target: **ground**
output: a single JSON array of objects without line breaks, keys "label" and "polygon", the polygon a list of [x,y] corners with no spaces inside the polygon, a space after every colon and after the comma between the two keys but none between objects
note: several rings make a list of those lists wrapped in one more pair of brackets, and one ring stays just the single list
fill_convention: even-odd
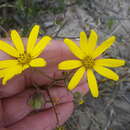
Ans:
[{"label": "ground", "polygon": [[0,37],[5,37],[9,35],[9,30],[16,28],[20,32],[22,36],[27,36],[29,31],[34,24],[40,24],[43,31],[40,32],[40,35],[47,34],[52,36],[56,39],[62,39],[66,37],[78,40],[80,31],[85,30],[83,31],[87,32],[91,29],[96,30],[99,35],[99,44],[109,36],[114,35],[117,37],[116,43],[104,54],[105,57],[109,57],[125,59],[126,61],[126,65],[115,70],[120,76],[120,81],[116,82],[106,79],[102,77],[98,77],[99,80],[100,94],[99,98],[95,99],[89,94],[84,97],[85,103],[81,105],[76,106],[73,114],[69,120],[65,123],[64,128],[66,130],[130,130],[130,1],[128,0],[65,0],[32,0],[31,2],[22,0],[15,0],[9,3],[8,0],[1,0],[0,5],[0,12],[1,10],[0,19]]}]

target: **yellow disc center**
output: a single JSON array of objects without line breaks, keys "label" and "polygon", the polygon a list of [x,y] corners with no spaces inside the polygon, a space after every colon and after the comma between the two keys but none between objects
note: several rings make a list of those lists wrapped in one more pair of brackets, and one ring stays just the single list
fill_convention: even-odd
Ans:
[{"label": "yellow disc center", "polygon": [[94,64],[95,64],[95,60],[91,57],[90,56],[86,56],[82,61],[83,66],[87,69],[89,69],[93,68]]},{"label": "yellow disc center", "polygon": [[24,53],[20,53],[18,57],[18,59],[19,63],[24,64],[28,64],[31,60],[31,56],[25,52]]}]

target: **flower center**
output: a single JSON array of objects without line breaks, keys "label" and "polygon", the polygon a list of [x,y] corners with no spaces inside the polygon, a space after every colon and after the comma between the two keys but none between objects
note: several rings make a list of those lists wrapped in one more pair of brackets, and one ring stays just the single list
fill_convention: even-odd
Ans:
[{"label": "flower center", "polygon": [[93,67],[95,63],[94,59],[92,57],[88,56],[86,56],[82,61],[83,66],[87,69],[89,69],[93,68]]},{"label": "flower center", "polygon": [[31,57],[29,53],[28,55],[25,51],[24,53],[20,53],[18,57],[18,59],[19,63],[23,64],[27,64],[31,61]]}]

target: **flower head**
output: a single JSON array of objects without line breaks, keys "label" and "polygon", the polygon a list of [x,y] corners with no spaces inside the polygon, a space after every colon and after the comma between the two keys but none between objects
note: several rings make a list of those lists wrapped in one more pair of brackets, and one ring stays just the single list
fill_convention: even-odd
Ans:
[{"label": "flower head", "polygon": [[85,73],[86,71],[86,76],[88,81],[88,85],[92,94],[94,97],[98,97],[99,93],[98,90],[97,83],[93,70],[94,70],[103,76],[113,80],[118,80],[119,78],[119,77],[116,73],[106,67],[117,67],[121,66],[125,64],[125,60],[115,59],[96,58],[98,57],[107,49],[114,43],[116,37],[112,36],[105,41],[100,45],[97,48],[96,45],[98,37],[95,31],[93,30],[92,29],[89,37],[88,39],[85,33],[86,32],[81,32],[80,35],[80,46],[76,45],[73,41],[69,39],[65,39],[64,41],[67,46],[68,46],[70,50],[78,59],[76,60],[69,60],[61,62],[58,66],[59,69],[62,70],[69,70],[78,68],[78,69],[73,76],[70,81],[68,85],[68,89],[71,90],[75,88],[78,84]]},{"label": "flower head", "polygon": [[37,25],[35,25],[31,31],[29,36],[27,44],[26,49],[24,47],[23,42],[16,30],[12,30],[11,33],[11,38],[13,42],[14,46],[14,47],[5,42],[0,40],[0,50],[4,51],[6,53],[14,58],[15,59],[12,59],[0,61],[0,78],[3,78],[2,83],[4,85],[5,85],[7,81],[16,75],[21,73],[26,69],[30,67],[43,67],[46,65],[46,61],[42,58],[38,58],[38,57],[45,48],[47,44],[48,44],[51,39],[49,36],[45,36],[40,39],[36,45],[36,43],[40,27]]}]

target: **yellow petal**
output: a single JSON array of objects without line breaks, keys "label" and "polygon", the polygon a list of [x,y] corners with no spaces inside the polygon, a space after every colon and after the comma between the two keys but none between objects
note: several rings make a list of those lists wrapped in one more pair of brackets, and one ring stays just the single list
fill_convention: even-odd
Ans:
[{"label": "yellow petal", "polygon": [[15,66],[10,68],[4,69],[3,74],[4,74],[4,78],[3,78],[2,83],[4,86],[7,82],[7,81],[14,77],[16,75],[20,74],[22,71],[22,66],[18,65]]},{"label": "yellow petal", "polygon": [[28,64],[26,64],[22,66],[22,71],[23,71],[30,67]]},{"label": "yellow petal", "polygon": [[93,58],[95,58],[102,54],[105,50],[109,48],[115,41],[115,37],[113,36],[111,37],[105,41],[100,45],[96,48],[93,54]]},{"label": "yellow petal", "polygon": [[46,66],[47,63],[46,62],[43,58],[37,58],[35,59],[34,59],[29,63],[31,67],[42,67]]},{"label": "yellow petal", "polygon": [[44,36],[37,44],[33,49],[31,53],[31,56],[35,58],[40,55],[47,45],[47,43],[48,45],[51,39],[49,36]]},{"label": "yellow petal", "polygon": [[77,44],[72,41],[73,40],[68,39],[65,39],[64,41],[65,43],[69,48],[72,53],[77,57],[81,59],[84,59],[85,55],[81,49],[76,45]]},{"label": "yellow petal", "polygon": [[90,55],[92,52],[93,54],[93,51],[96,47],[97,40],[98,38],[97,33],[93,30],[91,30],[90,36],[88,40],[88,46]]},{"label": "yellow petal", "polygon": [[78,84],[83,76],[85,72],[85,68],[83,67],[82,67],[78,69],[73,76],[70,81],[68,85],[68,89],[71,90],[73,90]]},{"label": "yellow petal", "polygon": [[81,61],[77,60],[67,60],[62,62],[58,65],[58,68],[61,70],[69,70],[77,68],[81,66],[82,65]]},{"label": "yellow petal", "polygon": [[4,77],[3,73],[1,71],[0,74],[0,78]]},{"label": "yellow petal", "polygon": [[94,67],[95,71],[102,75],[103,76],[110,79],[117,81],[119,78],[119,77],[116,73],[109,69],[102,66],[97,66],[95,65]]},{"label": "yellow petal", "polygon": [[96,65],[99,65],[109,67],[119,67],[124,65],[125,63],[125,61],[124,60],[116,59],[97,59],[95,62]]},{"label": "yellow petal", "polygon": [[87,54],[88,51],[88,42],[87,37],[85,33],[86,32],[80,32],[80,47],[87,55],[88,53]]},{"label": "yellow petal", "polygon": [[3,69],[1,70],[0,71],[0,78],[4,77],[4,69]]},{"label": "yellow petal", "polygon": [[98,97],[99,93],[97,83],[96,78],[92,70],[88,69],[87,72],[87,74],[88,86],[93,97]]},{"label": "yellow petal", "polygon": [[3,41],[0,40],[0,50],[1,50],[6,53],[10,55],[10,56],[17,57],[18,55],[17,50],[7,43]]},{"label": "yellow petal", "polygon": [[15,44],[16,50],[20,53],[24,53],[24,47],[21,37],[19,35],[16,30],[12,30],[11,33],[11,38],[13,42],[14,46]]},{"label": "yellow petal", "polygon": [[5,68],[12,67],[17,64],[18,64],[18,61],[16,60],[2,60],[4,61],[0,61],[0,69]]},{"label": "yellow petal", "polygon": [[35,43],[36,43],[39,31],[40,27],[39,25],[35,25],[32,29],[29,36],[27,46],[27,53],[30,53],[34,47]]}]

